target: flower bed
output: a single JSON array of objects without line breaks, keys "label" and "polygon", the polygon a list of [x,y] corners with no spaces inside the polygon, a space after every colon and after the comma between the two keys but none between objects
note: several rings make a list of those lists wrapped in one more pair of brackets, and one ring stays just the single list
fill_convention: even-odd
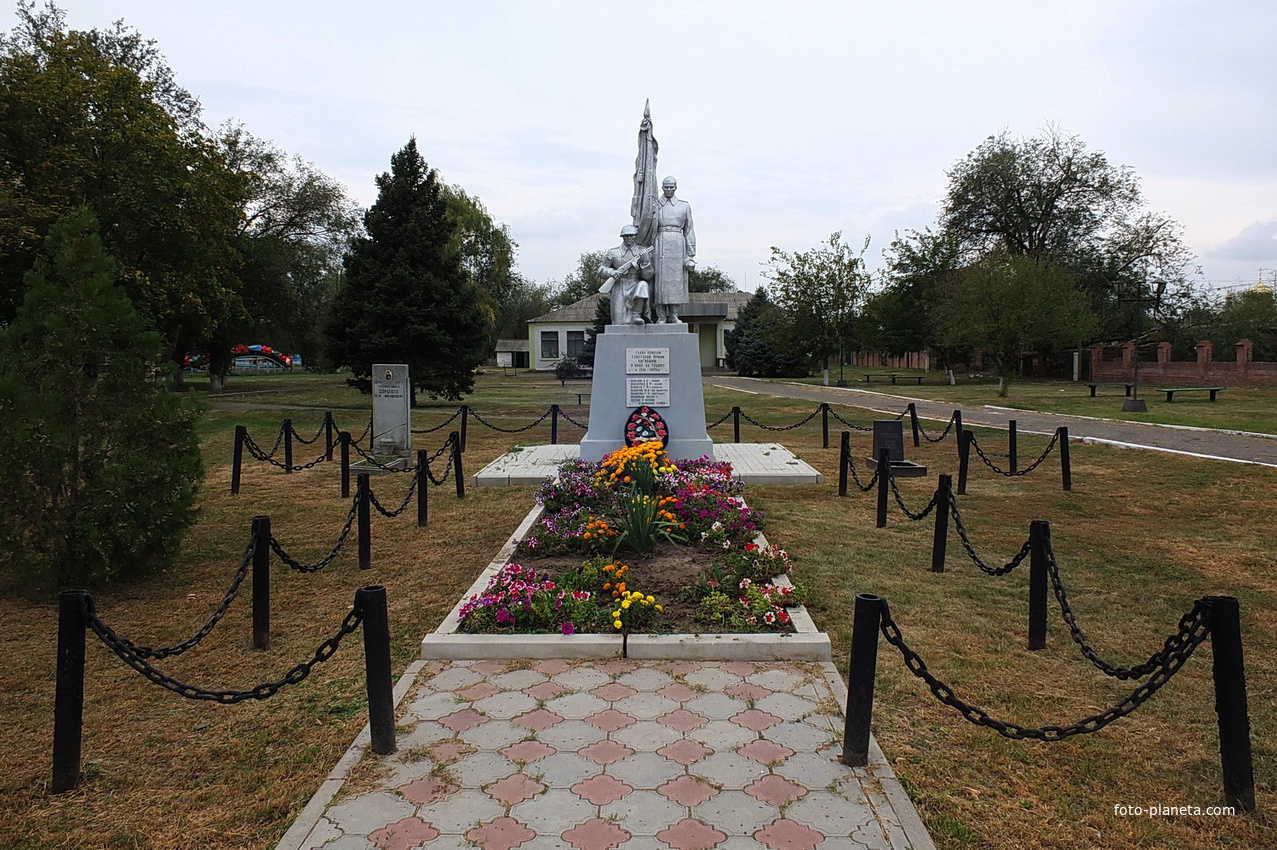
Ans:
[{"label": "flower bed", "polygon": [[[499,643],[504,636],[515,642],[535,633],[598,648],[598,654],[615,654],[617,636],[623,653],[631,636],[643,635],[643,642],[686,644],[689,637],[714,636],[709,643],[742,643],[742,638],[782,638],[816,633],[798,602],[802,594],[787,581],[788,556],[762,538],[763,516],[743,503],[740,483],[732,480],[730,465],[705,459],[671,462],[655,442],[616,451],[597,464],[575,461],[564,462],[558,478],[540,486],[535,509],[436,635]],[[764,652],[761,657],[790,657],[786,653]],[[432,653],[429,657],[462,657]]]}]

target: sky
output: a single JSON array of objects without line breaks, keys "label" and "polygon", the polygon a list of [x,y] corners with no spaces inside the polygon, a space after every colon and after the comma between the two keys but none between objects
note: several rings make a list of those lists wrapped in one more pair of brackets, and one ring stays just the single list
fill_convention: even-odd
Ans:
[{"label": "sky", "polygon": [[1139,175],[1147,207],[1179,221],[1203,285],[1231,290],[1272,278],[1277,267],[1277,82],[1272,53],[1277,7],[1271,0],[919,0],[606,2],[602,0],[363,0],[60,0],[71,29],[104,28],[119,19],[158,44],[181,84],[201,101],[207,125],[241,122],[249,132],[317,165],[364,207],[376,201],[375,178],[411,137],[442,178],[476,196],[519,245],[517,270],[536,283],[563,280],[583,252],[611,248],[629,217],[637,133],[645,102],[650,102],[660,176],[673,175],[694,213],[699,263],[717,267],[748,291],[764,283],[770,250],[808,251],[838,232],[876,269],[895,235],[935,225],[951,168],[990,135],[1032,136],[1053,125]]}]

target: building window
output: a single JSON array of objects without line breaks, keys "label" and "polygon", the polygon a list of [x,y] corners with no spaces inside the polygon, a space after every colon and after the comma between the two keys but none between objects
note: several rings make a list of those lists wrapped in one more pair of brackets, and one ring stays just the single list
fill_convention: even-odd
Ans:
[{"label": "building window", "polygon": [[541,331],[541,359],[559,359],[559,336],[557,331]]},{"label": "building window", "polygon": [[572,357],[578,357],[584,352],[585,346],[585,331],[567,331],[567,342],[566,355]]}]

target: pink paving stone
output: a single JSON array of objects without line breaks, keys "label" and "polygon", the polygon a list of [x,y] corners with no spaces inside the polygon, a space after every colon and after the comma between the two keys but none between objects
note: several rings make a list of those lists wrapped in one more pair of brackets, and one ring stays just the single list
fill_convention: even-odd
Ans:
[{"label": "pink paving stone", "polygon": [[584,718],[585,722],[605,731],[613,732],[626,727],[636,722],[636,719],[629,715],[614,709],[609,709]]},{"label": "pink paving stone", "polygon": [[634,671],[639,666],[633,662],[618,660],[614,660],[601,663],[595,665],[593,669],[608,675],[617,675]]},{"label": "pink paving stone", "polygon": [[489,796],[507,806],[512,806],[538,795],[546,789],[544,785],[523,774],[516,774],[506,777],[490,785],[483,789]]},{"label": "pink paving stone", "polygon": [[505,671],[505,664],[497,662],[486,661],[488,662],[481,662],[470,665],[470,670],[481,675],[490,676]]},{"label": "pink paving stone", "polygon": [[707,723],[709,719],[686,709],[681,708],[657,718],[657,722],[669,728],[684,732],[693,730]]},{"label": "pink paving stone", "polygon": [[415,817],[407,817],[388,825],[369,834],[368,840],[383,850],[409,850],[437,837],[440,833],[430,825]]},{"label": "pink paving stone", "polygon": [[681,703],[701,694],[700,692],[681,682],[675,682],[658,690],[657,693]]},{"label": "pink paving stone", "polygon": [[764,730],[782,722],[782,718],[757,709],[750,709],[732,716],[729,720],[738,725],[756,732]]},{"label": "pink paving stone", "polygon": [[564,720],[562,716],[545,709],[538,709],[515,718],[511,722],[516,725],[526,729],[540,731],[550,727]]},{"label": "pink paving stone", "polygon": [[774,692],[755,683],[742,682],[725,690],[726,693],[739,699],[746,700],[753,699],[758,700],[770,695]]},{"label": "pink paving stone", "polygon": [[462,732],[478,726],[488,721],[488,717],[470,707],[439,718],[438,722],[456,732]]},{"label": "pink paving stone", "polygon": [[543,682],[523,689],[522,693],[538,700],[549,700],[554,698],[565,692],[568,688],[553,682]]},{"label": "pink paving stone", "polygon": [[571,791],[594,805],[600,806],[609,804],[618,800],[632,792],[635,788],[609,775],[599,774],[572,786]]},{"label": "pink paving stone", "polygon": [[755,673],[755,668],[753,664],[744,662],[729,662],[722,665],[721,669],[732,674],[744,678]]},{"label": "pink paving stone", "polygon": [[538,672],[552,676],[565,672],[572,667],[568,661],[556,659],[557,660],[545,660],[538,663],[534,668]]},{"label": "pink paving stone", "polygon": [[503,748],[500,752],[512,761],[528,764],[556,753],[554,748],[541,742],[535,741],[523,741]]},{"label": "pink paving stone", "polygon": [[632,837],[628,831],[607,820],[595,818],[562,833],[561,837],[579,850],[609,850]]},{"label": "pink paving stone", "polygon": [[770,741],[756,739],[741,747],[736,751],[740,754],[764,765],[770,765],[784,760],[795,753],[792,749]]},{"label": "pink paving stone", "polygon": [[637,693],[636,689],[614,682],[590,690],[589,693],[599,698],[609,702],[615,702],[629,697]]},{"label": "pink paving stone", "polygon": [[719,791],[710,784],[690,775],[683,775],[657,788],[657,792],[674,802],[690,808],[706,801],[717,795]]},{"label": "pink paving stone", "polygon": [[826,839],[823,834],[786,818],[782,818],[757,831],[753,836],[758,841],[765,844],[773,850],[810,850]]},{"label": "pink paving stone", "polygon": [[506,816],[469,830],[465,837],[485,850],[509,850],[534,838],[536,833],[515,819]]},{"label": "pink paving stone", "polygon": [[500,688],[488,682],[482,682],[467,687],[456,692],[461,697],[469,701],[477,701],[499,693],[500,693]]},{"label": "pink paving stone", "polygon": [[727,838],[725,834],[695,819],[688,817],[656,834],[657,838],[676,850],[707,850]]},{"label": "pink paving stone", "polygon": [[452,761],[477,751],[474,747],[461,741],[446,741],[434,745],[431,751],[432,755],[437,762],[444,763]]},{"label": "pink paving stone", "polygon": [[605,739],[594,743],[578,751],[579,755],[599,765],[607,765],[627,757],[635,752],[631,748],[609,739]]},{"label": "pink paving stone", "polygon": [[695,662],[689,661],[674,661],[665,666],[664,669],[673,676],[685,676],[699,669],[701,665]]},{"label": "pink paving stone", "polygon": [[655,750],[658,754],[677,763],[687,766],[701,759],[710,754],[712,750],[697,742],[686,739],[681,739]]},{"label": "pink paving stone", "polygon": [[419,805],[424,805],[443,798],[457,791],[459,786],[429,775],[398,788],[400,792],[409,802]]},{"label": "pink paving stone", "polygon": [[761,801],[778,807],[787,805],[805,795],[807,790],[776,774],[768,774],[744,788],[745,793]]}]

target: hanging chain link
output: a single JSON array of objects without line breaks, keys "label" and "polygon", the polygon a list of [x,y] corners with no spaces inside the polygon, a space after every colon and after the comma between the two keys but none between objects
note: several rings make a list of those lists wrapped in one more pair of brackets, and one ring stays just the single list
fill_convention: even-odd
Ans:
[{"label": "hanging chain link", "polygon": [[862,426],[849,422],[840,415],[831,407],[829,410],[831,415],[841,423],[851,429],[860,431],[869,432],[873,430],[871,426]]},{"label": "hanging chain link", "polygon": [[888,482],[892,493],[896,502],[902,511],[910,520],[917,521],[923,520],[933,512],[939,503],[938,493],[933,493],[931,500],[925,508],[919,513],[912,512],[905,504],[900,494],[895,476],[888,473]]},{"label": "hanging chain link", "polygon": [[1001,475],[1009,477],[1025,475],[1037,468],[1046,458],[1056,446],[1060,437],[1060,432],[1057,430],[1051,441],[1044,451],[1034,462],[1024,469],[1013,472],[1005,471],[996,465],[983,451],[973,433],[970,439],[970,444],[974,447],[979,458],[991,469]]},{"label": "hanging chain link", "polygon": [[377,460],[375,456],[356,445],[354,447],[357,454],[364,460],[373,466],[386,472],[400,474],[412,473],[414,471],[412,467],[403,466],[399,467],[384,464]]},{"label": "hanging chain link", "polygon": [[989,567],[975,551],[962,520],[956,498],[950,491],[949,496],[951,515],[961,543],[968,556],[980,570],[991,576],[1001,576],[1009,573],[1021,564],[1031,551],[1031,541],[1027,539],[1013,559],[1000,568]]},{"label": "hanging chain link", "polygon": [[296,431],[295,427],[291,429],[293,436],[300,442],[307,445],[314,444],[325,433],[327,422],[321,424],[321,425],[313,438],[309,439],[304,438]]},{"label": "hanging chain link", "polygon": [[343,638],[352,633],[362,624],[363,612],[358,607],[352,608],[335,634],[319,645],[311,660],[294,665],[280,680],[259,684],[247,691],[212,690],[189,685],[166,674],[152,665],[134,649],[131,643],[121,637],[96,615],[90,597],[85,596],[85,615],[88,626],[119,658],[150,681],[189,699],[213,701],[224,704],[234,704],[250,699],[265,699],[272,696],[285,686],[299,683],[307,677],[315,665],[329,659],[338,649]]},{"label": "hanging chain link", "polygon": [[411,481],[406,495],[397,509],[389,510],[383,507],[370,487],[368,491],[371,506],[384,516],[391,518],[397,517],[403,513],[417,490],[421,475],[421,469],[414,469],[415,473]]},{"label": "hanging chain link", "polygon": [[714,422],[707,425],[705,429],[711,430],[724,422],[732,416],[732,411],[729,412]]},{"label": "hanging chain link", "polygon": [[1107,710],[1071,724],[1031,727],[992,718],[986,710],[969,704],[958,698],[952,688],[931,674],[921,657],[905,643],[899,627],[891,617],[886,599],[881,601],[881,632],[888,643],[900,651],[909,670],[925,683],[939,702],[956,710],[973,724],[989,728],[1010,739],[1033,739],[1048,742],[1058,741],[1074,735],[1095,732],[1138,708],[1172,678],[1209,634],[1205,601],[1198,600],[1191,611],[1181,620],[1180,634],[1166,642],[1169,646],[1176,637],[1180,639],[1175,652],[1168,653],[1151,678],[1123,700]]},{"label": "hanging chain link", "polygon": [[777,432],[782,432],[795,429],[811,421],[816,415],[820,413],[822,408],[819,405],[816,410],[800,421],[788,426],[769,426],[755,420],[747,414],[742,411],[740,416],[750,423],[765,430]]},{"label": "hanging chain link", "polygon": [[462,408],[459,408],[454,414],[446,420],[435,426],[423,429],[412,429],[410,433],[417,434],[431,433],[442,429],[455,420],[460,416]]},{"label": "hanging chain link", "polygon": [[550,416],[552,409],[548,409],[538,419],[528,425],[519,428],[511,429],[506,429],[492,424],[483,419],[477,412],[472,410],[470,415],[478,422],[488,428],[499,432],[513,434],[529,430],[538,425]]},{"label": "hanging chain link", "polygon": [[945,428],[938,437],[934,438],[928,435],[920,420],[918,426],[920,435],[929,442],[936,443],[943,441],[953,427],[956,421],[956,410],[955,414],[951,416]]},{"label": "hanging chain link", "polygon": [[[373,420],[371,414],[367,425],[362,433],[357,437],[351,436],[351,444],[353,445],[363,441],[371,432],[373,425]],[[334,430],[339,432],[343,430],[337,426],[334,420]]]},{"label": "hanging chain link", "polygon": [[291,471],[302,471],[312,468],[318,464],[327,460],[326,455],[321,455],[307,464],[290,466],[273,458],[274,452],[266,455],[246,432],[245,439],[245,446],[255,459],[267,462],[278,468]]},{"label": "hanging chain link", "polygon": [[242,561],[222,601],[206,623],[190,638],[171,647],[157,648],[136,645],[129,641],[123,640],[130,650],[141,657],[160,659],[178,655],[197,645],[210,633],[226,614],[229,607],[236,597],[256,552],[256,537],[254,536],[246,547]]},{"label": "hanging chain link", "polygon": [[560,408],[559,416],[578,428],[584,430],[588,430],[588,425],[581,423],[574,419]]},{"label": "hanging chain link", "polygon": [[327,566],[337,555],[344,546],[352,528],[360,502],[360,492],[355,493],[343,528],[336,543],[330,552],[318,562],[312,565],[304,565],[287,553],[277,539],[272,535],[270,542],[271,548],[275,553],[286,565],[299,572],[308,573],[316,572]]},{"label": "hanging chain link", "polygon": [[874,474],[867,484],[862,483],[857,472],[853,454],[849,449],[848,456],[848,464],[853,482],[858,489],[863,492],[867,492],[876,485],[882,472],[881,468],[876,469]]}]

